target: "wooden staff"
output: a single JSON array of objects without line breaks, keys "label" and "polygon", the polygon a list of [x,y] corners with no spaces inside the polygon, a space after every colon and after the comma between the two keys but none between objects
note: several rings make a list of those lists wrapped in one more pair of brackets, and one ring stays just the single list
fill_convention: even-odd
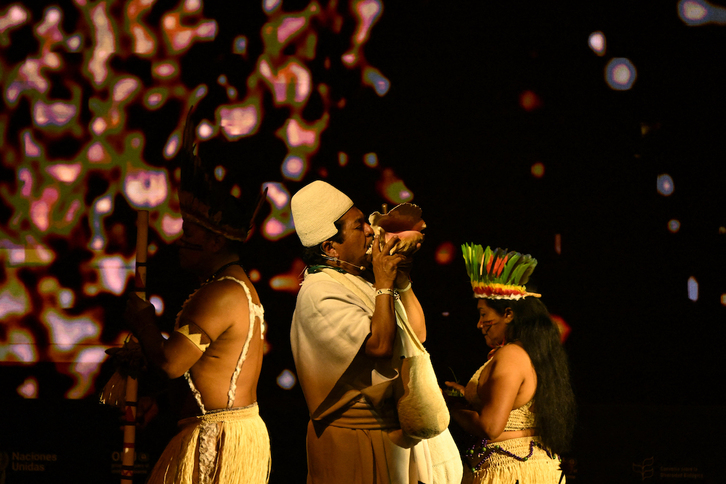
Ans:
[{"label": "wooden staff", "polygon": [[[136,425],[138,387],[138,380],[129,375],[126,382],[125,395],[124,428],[124,435],[121,474],[121,483],[133,482],[134,468]],[[135,292],[137,296],[145,300],[147,299],[146,286],[146,270],[149,212],[141,209],[137,214],[136,266],[135,271]],[[132,340],[137,341],[131,336]]]}]

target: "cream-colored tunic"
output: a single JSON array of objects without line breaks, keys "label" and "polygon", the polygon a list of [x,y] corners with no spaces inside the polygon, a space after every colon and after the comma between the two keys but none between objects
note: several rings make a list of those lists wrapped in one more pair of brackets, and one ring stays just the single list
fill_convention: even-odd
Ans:
[{"label": "cream-colored tunic", "polygon": [[308,428],[307,448],[308,454],[308,484],[360,483],[431,484],[431,466],[427,443],[423,441],[410,449],[401,448],[392,443],[387,435],[389,431],[400,428],[395,418],[394,385],[399,384],[401,341],[397,336],[393,359],[371,358],[364,353],[364,343],[369,334],[376,292],[372,285],[358,276],[342,274],[355,288],[358,295],[325,272],[307,274],[298,295],[291,328],[291,345],[299,380],[312,418]]}]

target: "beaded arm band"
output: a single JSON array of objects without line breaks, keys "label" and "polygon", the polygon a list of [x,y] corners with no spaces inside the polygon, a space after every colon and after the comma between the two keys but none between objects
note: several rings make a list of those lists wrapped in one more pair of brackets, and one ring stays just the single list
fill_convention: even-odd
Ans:
[{"label": "beaded arm band", "polygon": [[194,323],[190,323],[179,327],[174,331],[184,336],[201,351],[204,353],[211,343],[211,339],[203,329]]}]

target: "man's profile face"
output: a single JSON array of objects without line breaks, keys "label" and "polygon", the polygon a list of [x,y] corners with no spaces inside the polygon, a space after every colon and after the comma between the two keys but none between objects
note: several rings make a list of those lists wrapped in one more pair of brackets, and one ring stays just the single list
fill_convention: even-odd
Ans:
[{"label": "man's profile face", "polygon": [[365,253],[372,244],[374,233],[366,218],[362,212],[354,206],[345,213],[339,220],[343,237],[343,242],[339,243],[333,242],[333,248],[336,250],[338,259],[360,266],[369,266],[370,262],[370,256]]}]

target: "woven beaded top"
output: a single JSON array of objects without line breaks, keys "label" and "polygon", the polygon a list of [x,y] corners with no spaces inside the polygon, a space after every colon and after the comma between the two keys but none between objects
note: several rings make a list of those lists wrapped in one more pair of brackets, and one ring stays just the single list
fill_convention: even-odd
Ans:
[{"label": "woven beaded top", "polygon": [[[536,428],[536,421],[535,414],[530,410],[534,402],[534,398],[520,407],[511,410],[507,422],[503,431],[515,431]],[[483,403],[479,397],[477,390],[480,376],[483,370],[491,360],[490,359],[474,374],[466,386],[465,391],[465,398],[478,412],[481,408]]]}]

